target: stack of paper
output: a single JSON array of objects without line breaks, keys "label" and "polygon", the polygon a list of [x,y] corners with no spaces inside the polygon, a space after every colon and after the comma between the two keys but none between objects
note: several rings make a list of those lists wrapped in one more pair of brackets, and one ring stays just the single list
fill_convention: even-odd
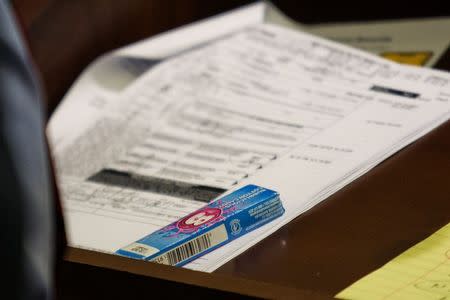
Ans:
[{"label": "stack of paper", "polygon": [[75,246],[111,252],[171,222],[220,195],[247,184],[252,183],[278,191],[287,210],[283,217],[189,264],[188,268],[206,271],[212,271],[369,170],[394,153],[447,120],[450,115],[450,74],[399,65],[361,51],[306,34],[291,31],[277,26],[261,24],[244,28],[201,47],[185,52],[160,63],[141,76],[112,101],[99,102],[103,114],[84,114],[68,121],[69,109],[59,111],[51,127],[61,129],[52,131],[71,244]]}]

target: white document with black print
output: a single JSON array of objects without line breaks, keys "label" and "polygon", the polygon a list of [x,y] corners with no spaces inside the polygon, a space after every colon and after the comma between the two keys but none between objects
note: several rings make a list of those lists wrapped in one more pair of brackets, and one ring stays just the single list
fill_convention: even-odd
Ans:
[{"label": "white document with black print", "polygon": [[261,24],[249,27],[202,47],[182,54],[157,65],[134,82],[106,108],[104,116],[92,122],[75,138],[57,150],[57,167],[62,179],[64,205],[68,224],[69,242],[75,246],[111,252],[142,237],[213,200],[220,195],[251,182],[280,192],[286,212],[281,218],[198,259],[185,267],[205,271],[212,271],[369,170],[400,149],[449,119],[450,77],[447,73],[398,65],[370,54],[319,38],[270,25]]}]

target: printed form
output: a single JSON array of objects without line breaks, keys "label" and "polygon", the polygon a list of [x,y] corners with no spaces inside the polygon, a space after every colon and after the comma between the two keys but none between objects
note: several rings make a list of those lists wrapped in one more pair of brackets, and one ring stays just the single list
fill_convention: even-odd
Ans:
[{"label": "printed form", "polygon": [[223,37],[207,45],[181,54],[158,64],[138,78],[115,99],[103,107],[103,113],[94,118],[82,117],[63,123],[64,115],[84,112],[58,111],[58,121],[50,125],[68,129],[50,131],[53,150],[56,156],[70,245],[111,253],[203,206],[220,195],[250,183],[279,191],[286,212],[282,217],[188,264],[187,268],[211,272],[244,251],[285,224],[363,174],[391,155],[447,120],[450,115],[450,77],[448,73],[399,65],[366,53],[319,38],[272,25],[263,24],[252,26]]}]

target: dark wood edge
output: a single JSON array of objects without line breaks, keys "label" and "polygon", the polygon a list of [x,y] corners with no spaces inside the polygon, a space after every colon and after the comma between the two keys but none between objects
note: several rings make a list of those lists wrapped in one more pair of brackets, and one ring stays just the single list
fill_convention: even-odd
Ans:
[{"label": "dark wood edge", "polygon": [[84,264],[97,267],[135,274],[146,277],[170,281],[239,294],[253,297],[275,299],[308,299],[312,300],[327,299],[332,299],[332,296],[311,291],[276,285],[265,282],[246,279],[239,277],[224,276],[220,274],[203,272],[186,269],[167,266],[154,263],[131,259],[111,254],[82,249],[78,248],[68,247],[65,256],[65,260],[73,263]]},{"label": "dark wood edge", "polygon": [[450,71],[450,45],[449,45],[444,53],[438,60],[433,67],[433,68],[448,71]]}]

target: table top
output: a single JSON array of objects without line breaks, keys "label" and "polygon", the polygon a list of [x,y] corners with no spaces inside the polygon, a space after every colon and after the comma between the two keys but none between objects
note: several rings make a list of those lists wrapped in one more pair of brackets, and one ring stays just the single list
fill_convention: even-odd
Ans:
[{"label": "table top", "polygon": [[444,125],[382,163],[373,170],[352,183],[255,246],[219,269],[215,273],[242,277],[334,295],[363,276],[376,269],[450,222],[450,120]]},{"label": "table top", "polygon": [[[170,267],[87,250],[69,248],[59,278],[61,283],[63,299],[79,299],[86,295],[104,298],[123,298],[131,293],[152,295],[153,288],[164,287],[167,293],[188,296],[200,293],[205,297],[225,298],[235,294],[266,298],[328,299],[361,277],[378,268],[450,221],[450,121],[391,157],[364,175],[211,274]],[[111,2],[105,1],[37,1],[42,6],[27,8],[30,2],[16,0],[16,4],[23,15],[32,51],[45,83],[51,110],[83,68],[96,56],[110,49],[207,15],[207,9],[218,1],[174,1],[176,9],[171,9],[167,1],[123,0]],[[441,68],[450,70],[450,51],[439,62]],[[286,1],[286,10],[291,12],[298,8],[298,1]],[[327,17],[303,5],[313,11],[305,15]],[[314,2],[321,13],[323,8],[319,2]],[[362,10],[355,8],[355,15],[360,16]],[[242,0],[229,3],[243,3],[249,1]],[[403,5],[398,4],[399,10],[404,11]],[[55,30],[55,23],[62,25]],[[309,12],[300,8],[298,12]],[[336,10],[329,9],[330,14]]]},{"label": "table top", "polygon": [[211,274],[170,267],[79,249],[70,249],[66,257],[67,261],[133,273],[149,278],[154,278],[240,294],[266,298],[278,298],[281,294],[285,298],[310,299],[328,299],[358,279],[379,267],[450,222],[450,120],[427,135],[394,155],[367,173],[242,254]]}]

